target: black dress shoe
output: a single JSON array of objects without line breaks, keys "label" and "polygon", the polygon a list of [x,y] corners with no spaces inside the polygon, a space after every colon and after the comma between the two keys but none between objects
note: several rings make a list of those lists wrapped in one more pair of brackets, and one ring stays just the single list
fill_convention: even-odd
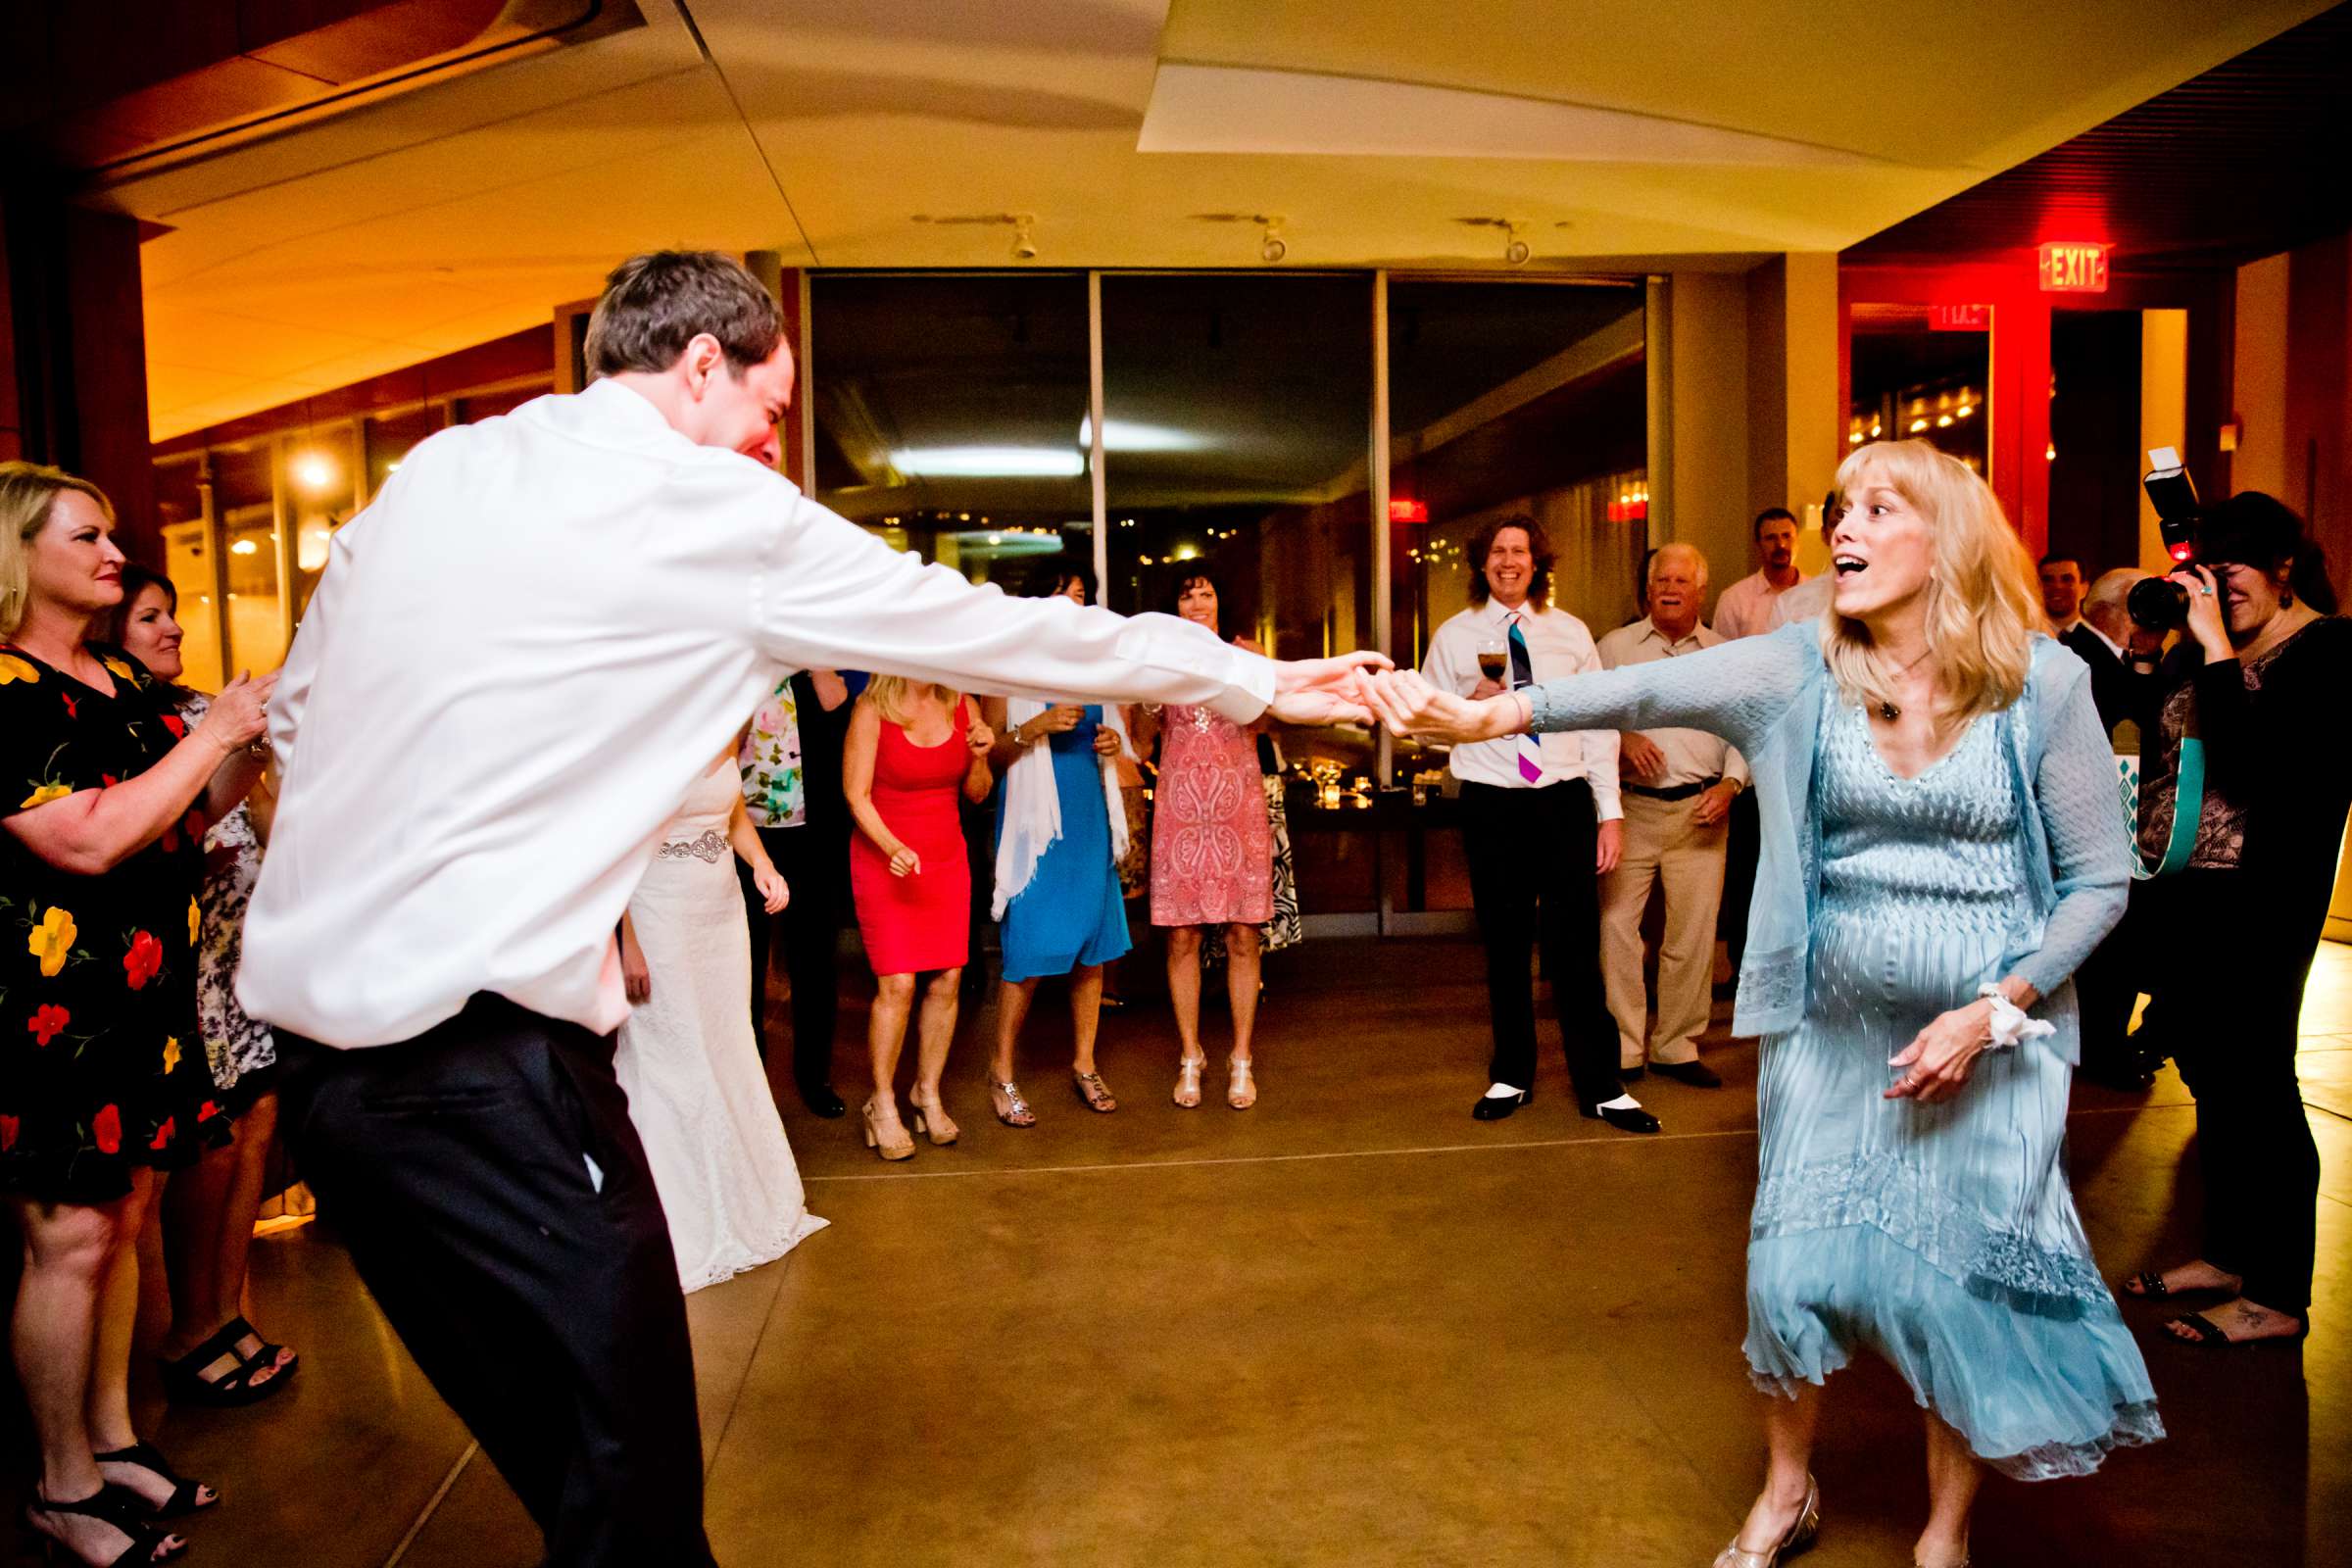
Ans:
[{"label": "black dress shoe", "polygon": [[1627,1083],[1638,1082],[1645,1076],[1646,1068],[1644,1064],[1636,1064],[1629,1066],[1622,1066],[1616,1070],[1620,1080]]},{"label": "black dress shoe", "polygon": [[1475,1102],[1472,1113],[1475,1119],[1483,1121],[1494,1121],[1507,1118],[1523,1105],[1533,1101],[1532,1091],[1519,1091],[1513,1095],[1502,1097],[1483,1097]]},{"label": "black dress shoe", "polygon": [[1582,1112],[1588,1118],[1600,1119],[1620,1131],[1638,1134],[1653,1134],[1659,1132],[1661,1124],[1655,1116],[1642,1107],[1584,1106]]},{"label": "black dress shoe", "polygon": [[1660,1075],[1696,1088],[1713,1090],[1723,1088],[1723,1080],[1711,1069],[1696,1059],[1683,1063],[1654,1062],[1649,1065]]},{"label": "black dress shoe", "polygon": [[828,1083],[800,1083],[798,1088],[805,1104],[811,1113],[821,1118],[831,1119],[842,1117],[846,1112],[846,1104]]}]

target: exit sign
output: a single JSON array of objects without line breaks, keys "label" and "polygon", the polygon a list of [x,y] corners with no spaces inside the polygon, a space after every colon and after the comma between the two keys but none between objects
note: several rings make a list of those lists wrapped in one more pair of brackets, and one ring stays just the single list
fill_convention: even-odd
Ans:
[{"label": "exit sign", "polygon": [[1930,308],[1930,328],[1936,331],[1985,331],[1990,329],[1990,307],[1983,304],[1936,304]]},{"label": "exit sign", "polygon": [[2039,287],[2044,292],[2104,293],[2108,286],[2108,246],[2096,243],[2047,242],[2039,247]]}]

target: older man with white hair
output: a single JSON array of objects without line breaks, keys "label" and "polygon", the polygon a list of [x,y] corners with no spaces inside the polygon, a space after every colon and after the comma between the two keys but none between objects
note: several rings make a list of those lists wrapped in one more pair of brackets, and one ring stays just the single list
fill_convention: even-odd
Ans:
[{"label": "older man with white hair", "polygon": [[[2151,659],[2161,651],[2163,636],[2138,627],[2131,619],[2125,604],[2132,587],[2150,574],[2135,567],[2117,567],[2099,575],[2082,597],[2077,622],[2059,635],[2061,642],[2084,661],[2091,672],[2093,701],[2103,726],[2113,738],[2119,726],[2127,722],[2134,710],[2132,682],[2152,676],[2134,676],[2132,668],[2133,658]],[[2136,736],[2130,750],[2136,750]]]},{"label": "older man with white hair", "polygon": [[[1709,1023],[1716,919],[1723,891],[1729,812],[1749,775],[1738,751],[1716,736],[1686,728],[1626,732],[1621,739],[1620,789],[1625,820],[1622,859],[1602,882],[1602,956],[1606,1001],[1620,1033],[1620,1075],[1639,1078],[1646,1067],[1696,1088],[1720,1088],[1722,1080],[1698,1058],[1697,1041]],[[1647,569],[1649,615],[1600,638],[1597,653],[1607,668],[1688,655],[1727,640],[1698,619],[1708,587],[1708,564],[1696,547],[1676,542],[1654,552]],[[1650,1026],[1643,978],[1642,918],[1653,887],[1663,889],[1664,928],[1659,952],[1655,1024]]]}]

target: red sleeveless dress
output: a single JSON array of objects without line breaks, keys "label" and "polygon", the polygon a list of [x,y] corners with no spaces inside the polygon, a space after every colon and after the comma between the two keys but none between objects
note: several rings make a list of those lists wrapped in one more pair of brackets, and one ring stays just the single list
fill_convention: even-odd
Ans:
[{"label": "red sleeveless dress", "polygon": [[969,699],[957,702],[952,735],[935,747],[912,745],[902,727],[885,720],[880,724],[870,798],[881,819],[920,858],[920,872],[904,878],[891,874],[888,858],[860,831],[851,836],[850,872],[858,924],[871,968],[878,975],[924,972],[960,966],[967,962],[971,897],[970,873],[959,816],[960,785],[968,767]]}]

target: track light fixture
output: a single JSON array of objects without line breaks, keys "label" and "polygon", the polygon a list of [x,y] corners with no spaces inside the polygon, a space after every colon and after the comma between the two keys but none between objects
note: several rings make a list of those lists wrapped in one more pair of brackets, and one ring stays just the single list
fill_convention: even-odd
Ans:
[{"label": "track light fixture", "polygon": [[1257,225],[1262,230],[1258,253],[1261,260],[1269,266],[1282,262],[1288,254],[1288,244],[1282,230],[1287,220],[1283,216],[1235,213],[1208,213],[1190,215],[1196,220],[1223,223],[1250,223]]},{"label": "track light fixture", "polygon": [[920,214],[913,216],[911,220],[918,223],[944,225],[1002,225],[1013,227],[1014,236],[1010,254],[1015,261],[1034,261],[1039,253],[1034,237],[1035,215],[1024,213],[980,214],[936,216]]},{"label": "track light fixture", "polygon": [[1503,259],[1507,265],[1515,267],[1523,265],[1532,258],[1532,249],[1522,237],[1522,229],[1526,226],[1524,221],[1497,217],[1464,217],[1453,220],[1458,223],[1470,226],[1499,228],[1504,232]]}]

